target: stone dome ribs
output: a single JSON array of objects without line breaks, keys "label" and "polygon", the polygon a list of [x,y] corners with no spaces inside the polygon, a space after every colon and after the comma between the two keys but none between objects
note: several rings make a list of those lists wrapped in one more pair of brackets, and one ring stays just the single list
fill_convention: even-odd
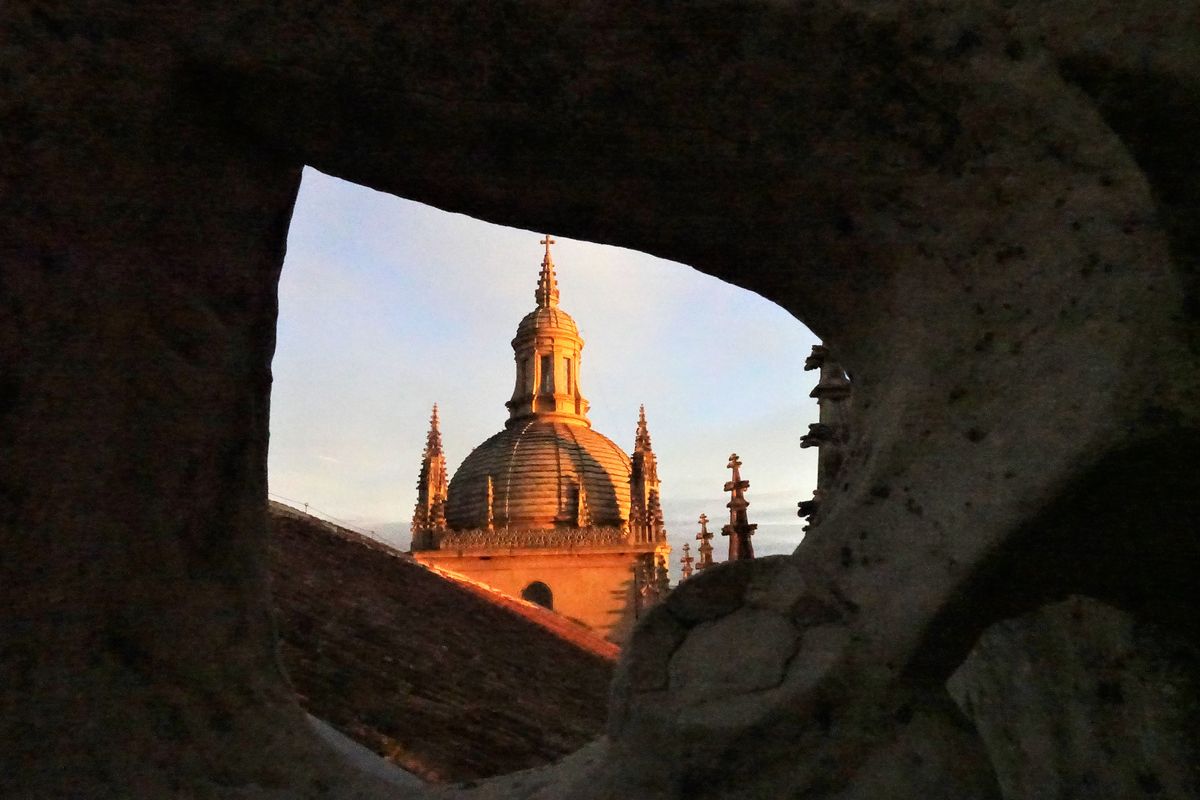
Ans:
[{"label": "stone dome ribs", "polygon": [[469,454],[450,481],[446,520],[452,529],[483,528],[487,523],[486,484],[489,475],[493,482],[494,523],[497,528],[534,529],[570,526],[570,489],[582,480],[595,526],[620,527],[629,515],[630,458],[613,441],[589,428],[557,422],[539,421],[503,430],[488,439]]}]

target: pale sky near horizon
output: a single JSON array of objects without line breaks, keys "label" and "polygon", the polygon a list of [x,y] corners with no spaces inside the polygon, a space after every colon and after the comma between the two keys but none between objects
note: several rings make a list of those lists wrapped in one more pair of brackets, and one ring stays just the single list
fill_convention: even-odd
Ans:
[{"label": "pale sky near horizon", "polygon": [[[280,287],[280,310],[272,395],[269,481],[271,494],[310,507],[407,549],[418,471],[432,403],[438,402],[444,446],[452,473],[472,448],[503,427],[515,376],[511,341],[518,322],[535,304],[533,295],[542,254],[541,233],[502,227],[383,194],[306,169],[293,217]],[[751,522],[760,524],[754,541],[759,554],[791,552],[803,537],[795,503],[810,497],[815,481],[816,449],[800,449],[799,439],[816,418],[816,402],[808,397],[817,375],[802,368],[815,337],[789,313],[757,295],[686,267],[637,252],[557,237],[554,252],[563,309],[575,319],[585,340],[579,378],[594,429],[631,451],[639,403],[644,403],[661,478],[664,514],[676,564],[684,541],[693,544],[699,513],[706,513],[715,532],[727,519],[727,456],[736,451],[742,460]],[[722,561],[728,544],[717,534],[714,554]]]}]

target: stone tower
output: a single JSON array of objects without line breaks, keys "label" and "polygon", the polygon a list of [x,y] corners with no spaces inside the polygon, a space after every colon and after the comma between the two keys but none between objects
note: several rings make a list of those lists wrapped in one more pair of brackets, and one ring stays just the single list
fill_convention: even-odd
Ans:
[{"label": "stone tower", "polygon": [[588,415],[589,405],[580,388],[580,364],[584,342],[572,317],[559,307],[559,289],[551,248],[555,241],[547,235],[532,310],[520,322],[512,342],[516,378],[503,429],[476,447],[453,474],[445,495],[443,530],[434,528],[434,515],[414,517],[413,552],[418,561],[448,568],[515,596],[530,598],[587,624],[619,642],[629,631],[637,608],[635,569],[642,564],[653,581],[656,565],[665,562],[670,551],[662,518],[659,477],[643,410],[639,414],[632,458],[608,438],[593,430]]}]

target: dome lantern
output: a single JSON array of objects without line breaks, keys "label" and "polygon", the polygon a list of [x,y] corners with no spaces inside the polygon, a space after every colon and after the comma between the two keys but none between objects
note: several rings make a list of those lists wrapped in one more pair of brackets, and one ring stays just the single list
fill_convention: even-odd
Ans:
[{"label": "dome lantern", "polygon": [[546,246],[535,296],[537,307],[522,319],[512,342],[516,367],[516,381],[512,397],[506,404],[510,415],[505,427],[511,427],[523,420],[535,419],[591,426],[586,414],[590,405],[579,389],[580,354],[584,343],[572,318],[558,307],[559,292],[550,248],[554,241],[548,234],[540,243]]}]

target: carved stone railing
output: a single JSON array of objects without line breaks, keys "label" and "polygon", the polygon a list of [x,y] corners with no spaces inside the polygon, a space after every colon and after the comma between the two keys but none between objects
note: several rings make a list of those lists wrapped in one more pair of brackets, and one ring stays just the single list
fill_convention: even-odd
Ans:
[{"label": "carved stone railing", "polygon": [[486,529],[446,530],[433,532],[434,550],[483,550],[501,548],[554,548],[592,546],[616,546],[628,544],[630,540],[624,530],[618,527],[588,527],[584,528],[540,529]]}]

